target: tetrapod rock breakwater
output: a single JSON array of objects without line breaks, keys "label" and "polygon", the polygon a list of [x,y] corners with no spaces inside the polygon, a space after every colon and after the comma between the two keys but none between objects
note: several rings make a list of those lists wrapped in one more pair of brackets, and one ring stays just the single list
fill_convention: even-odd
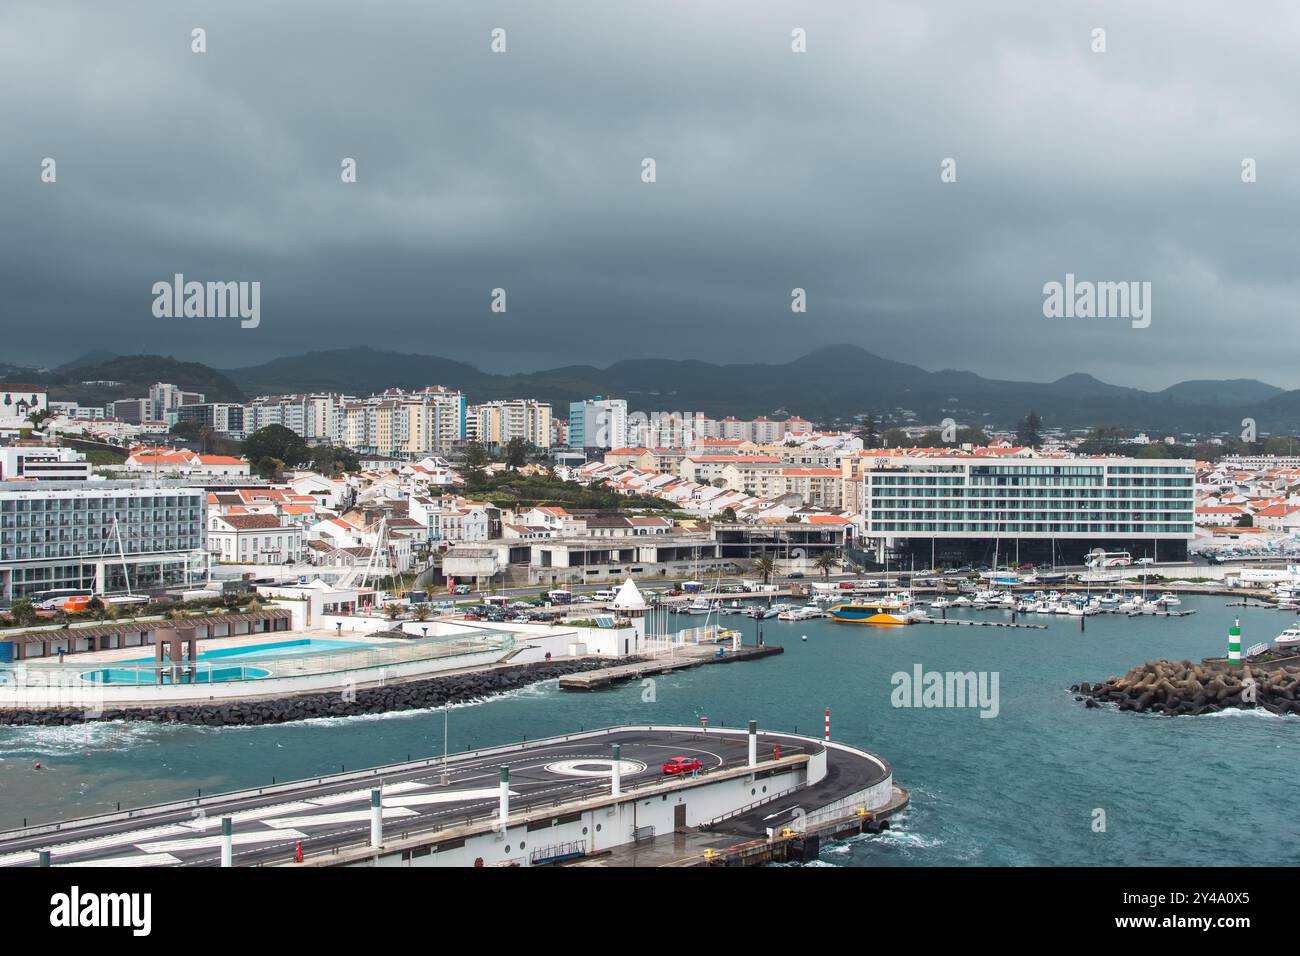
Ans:
[{"label": "tetrapod rock breakwater", "polygon": [[1087,707],[1095,708],[1107,703],[1117,705],[1118,710],[1174,716],[1197,716],[1234,708],[1262,708],[1276,714],[1300,713],[1300,657],[1291,652],[1270,651],[1246,661],[1230,661],[1218,658],[1205,659],[1196,664],[1191,661],[1151,660],[1133,667],[1121,677],[1109,677],[1103,682],[1083,682],[1070,688]]}]

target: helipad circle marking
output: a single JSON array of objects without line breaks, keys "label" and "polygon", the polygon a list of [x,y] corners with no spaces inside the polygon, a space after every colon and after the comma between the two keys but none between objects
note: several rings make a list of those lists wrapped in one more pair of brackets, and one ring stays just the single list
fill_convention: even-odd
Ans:
[{"label": "helipad circle marking", "polygon": [[[603,758],[580,758],[555,762],[545,765],[545,770],[559,775],[581,777],[612,777],[614,770],[615,760]],[[621,775],[628,775],[643,772],[647,765],[639,761],[621,759],[618,763]]]}]

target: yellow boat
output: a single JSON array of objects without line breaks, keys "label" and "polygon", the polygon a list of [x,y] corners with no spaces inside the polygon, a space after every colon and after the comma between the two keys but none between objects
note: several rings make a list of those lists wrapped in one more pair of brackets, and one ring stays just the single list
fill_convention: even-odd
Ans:
[{"label": "yellow boat", "polygon": [[859,601],[845,602],[828,608],[828,612],[833,619],[839,622],[880,625],[904,625],[914,623],[919,615],[900,602],[884,600],[880,601]]}]

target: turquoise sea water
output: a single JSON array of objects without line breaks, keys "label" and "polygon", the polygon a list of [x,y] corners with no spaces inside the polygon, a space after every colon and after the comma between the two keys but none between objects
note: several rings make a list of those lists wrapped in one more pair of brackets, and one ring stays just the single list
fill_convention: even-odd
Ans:
[{"label": "turquoise sea water", "polygon": [[[786,654],[749,663],[703,667],[659,678],[651,688],[635,684],[592,694],[560,693],[553,683],[450,709],[450,747],[457,750],[611,724],[692,723],[707,715],[711,726],[741,726],[752,717],[764,727],[820,734],[824,707],[830,707],[833,737],[877,751],[892,763],[897,781],[912,791],[912,805],[885,835],[826,847],[822,861],[838,865],[1049,864],[1292,864],[1300,862],[1299,719],[1249,711],[1196,718],[1171,718],[1086,709],[1068,693],[1069,684],[1116,675],[1151,657],[1198,658],[1223,653],[1232,617],[1241,616],[1245,645],[1271,639],[1294,619],[1284,612],[1226,607],[1226,598],[1187,598],[1182,606],[1199,612],[1186,618],[1091,616],[1081,634],[1078,619],[1040,618],[1047,630],[926,626],[880,629],[825,621],[762,622],[766,642],[785,645]],[[86,727],[0,730],[0,828],[87,813],[252,785],[443,752],[443,715],[441,710],[245,728],[105,724]],[[919,665],[926,671],[974,671],[998,674],[998,716],[981,719],[978,709],[895,708],[891,676]],[[1004,612],[949,612],[981,620],[1010,619]],[[723,619],[741,628],[752,642],[755,623],[743,618]],[[1099,810],[1105,813],[1105,832],[1095,831]]]}]

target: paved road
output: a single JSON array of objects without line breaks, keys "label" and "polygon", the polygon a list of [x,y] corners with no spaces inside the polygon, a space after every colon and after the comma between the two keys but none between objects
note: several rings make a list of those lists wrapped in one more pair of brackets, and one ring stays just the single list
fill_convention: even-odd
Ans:
[{"label": "paved road", "polygon": [[[250,791],[176,805],[128,821],[95,817],[63,825],[57,833],[33,834],[23,831],[0,832],[0,866],[38,866],[39,850],[51,850],[52,865],[218,865],[222,816],[233,817],[235,865],[289,862],[301,840],[306,855],[369,842],[370,789],[383,780],[385,836],[453,826],[469,818],[495,815],[498,799],[500,766],[510,767],[511,812],[572,801],[608,791],[611,743],[622,747],[624,789],[661,780],[663,762],[682,754],[699,759],[707,772],[746,764],[748,744],[744,733],[695,733],[620,729],[604,736],[570,741],[546,741],[513,753],[452,756],[448,762],[449,785],[442,785],[440,761],[393,765],[374,778],[356,779],[356,775],[320,778],[266,796]],[[760,759],[770,759],[773,745],[779,743],[782,757],[805,753],[815,745],[797,738],[763,733],[759,745]]]}]

